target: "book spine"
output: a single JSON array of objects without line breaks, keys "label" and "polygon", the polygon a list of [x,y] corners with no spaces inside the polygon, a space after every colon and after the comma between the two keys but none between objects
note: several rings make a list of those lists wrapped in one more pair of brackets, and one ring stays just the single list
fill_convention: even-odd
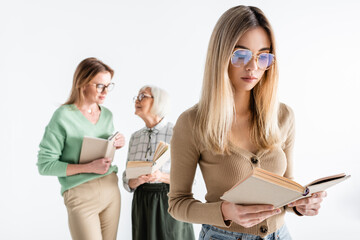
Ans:
[{"label": "book spine", "polygon": [[113,145],[113,141],[109,141],[108,140],[107,145],[105,156],[107,158],[112,158],[113,156],[114,147]]}]

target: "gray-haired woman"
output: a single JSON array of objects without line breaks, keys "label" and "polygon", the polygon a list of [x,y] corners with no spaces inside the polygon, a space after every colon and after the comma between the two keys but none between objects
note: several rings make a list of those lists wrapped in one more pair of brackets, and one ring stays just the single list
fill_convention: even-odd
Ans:
[{"label": "gray-haired woman", "polygon": [[[137,239],[159,240],[164,239],[168,240],[175,239],[185,239],[189,240],[194,239],[193,228],[191,224],[178,221],[171,217],[168,212],[168,197],[170,178],[170,159],[158,170],[152,174],[143,175],[135,179],[127,179],[125,171],[123,175],[123,183],[126,190],[134,193],[132,205],[132,231],[133,239]],[[173,131],[173,123],[167,122],[164,118],[168,111],[169,107],[169,97],[167,93],[160,88],[153,86],[145,86],[140,89],[138,96],[134,98],[135,104],[135,113],[144,121],[146,126],[132,134],[129,144],[129,148],[127,161],[152,161],[155,148],[160,141],[170,143]]]}]

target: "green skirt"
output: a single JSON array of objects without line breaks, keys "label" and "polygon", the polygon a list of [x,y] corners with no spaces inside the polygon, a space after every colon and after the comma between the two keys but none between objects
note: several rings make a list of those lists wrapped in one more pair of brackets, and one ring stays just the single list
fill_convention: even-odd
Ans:
[{"label": "green skirt", "polygon": [[132,203],[132,232],[133,240],[195,240],[192,224],[175,220],[168,212],[168,199],[167,194],[169,191],[169,184],[162,183],[152,184],[145,183],[139,186],[135,191]]}]

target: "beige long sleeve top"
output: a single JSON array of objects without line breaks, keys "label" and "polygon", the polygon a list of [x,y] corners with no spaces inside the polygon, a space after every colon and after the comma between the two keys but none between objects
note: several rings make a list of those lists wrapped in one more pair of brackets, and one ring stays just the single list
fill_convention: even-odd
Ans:
[{"label": "beige long sleeve top", "polygon": [[[175,126],[171,143],[171,162],[169,204],[169,213],[175,218],[182,221],[203,224],[213,225],[222,229],[235,232],[246,233],[261,236],[265,236],[279,229],[284,223],[285,206],[281,213],[265,220],[257,225],[250,228],[245,228],[233,222],[228,226],[224,221],[221,210],[221,205],[222,201],[220,197],[235,184],[240,180],[247,176],[255,167],[259,167],[285,177],[292,179],[293,175],[292,150],[293,150],[295,129],[294,126],[294,116],[292,110],[284,104],[281,104],[279,110],[279,124],[281,135],[281,144],[277,147],[271,150],[259,150],[255,155],[230,143],[230,150],[231,154],[227,155],[214,154],[203,147],[201,143],[195,135],[193,129],[196,113],[196,105],[186,111],[179,117]],[[199,164],[206,186],[207,192],[205,197],[206,201],[205,203],[193,198],[192,187],[197,164]]]}]

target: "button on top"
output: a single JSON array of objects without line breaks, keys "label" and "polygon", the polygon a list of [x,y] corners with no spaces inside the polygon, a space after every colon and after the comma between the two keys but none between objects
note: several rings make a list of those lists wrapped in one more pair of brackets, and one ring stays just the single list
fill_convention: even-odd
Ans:
[{"label": "button on top", "polygon": [[267,233],[268,229],[267,226],[261,226],[260,229],[261,233]]},{"label": "button on top", "polygon": [[257,164],[258,163],[258,159],[256,157],[252,157],[251,160],[251,161],[253,164]]}]

